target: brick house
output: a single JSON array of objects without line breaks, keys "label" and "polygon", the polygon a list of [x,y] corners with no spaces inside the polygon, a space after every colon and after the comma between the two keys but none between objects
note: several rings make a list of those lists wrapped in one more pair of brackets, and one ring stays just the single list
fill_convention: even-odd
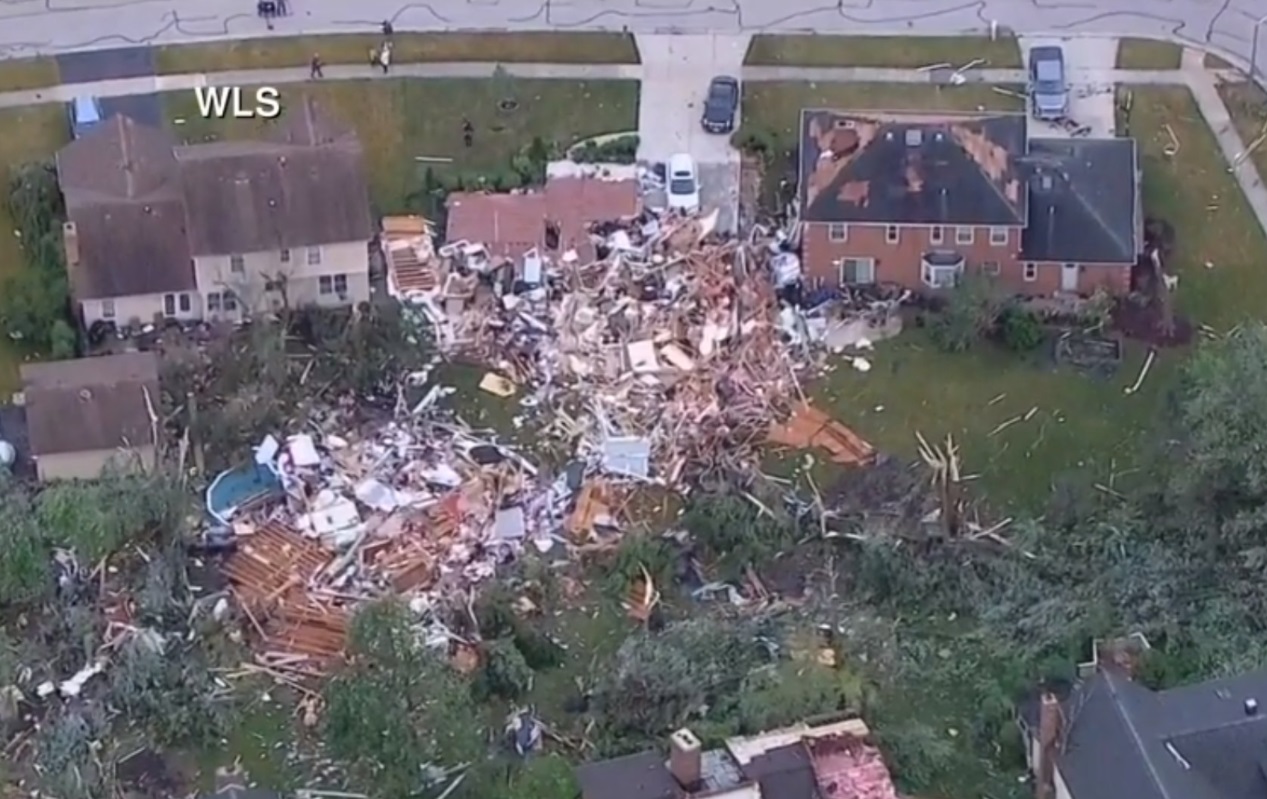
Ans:
[{"label": "brick house", "polygon": [[1018,294],[1037,296],[1065,293],[1088,294],[1101,286],[1118,295],[1129,290],[1130,272],[1143,246],[1135,145],[1131,139],[1030,139],[1024,114],[804,111],[801,116],[799,191],[804,271],[815,284],[832,285],[888,282],[919,290],[947,288],[963,273],[992,275]]}]

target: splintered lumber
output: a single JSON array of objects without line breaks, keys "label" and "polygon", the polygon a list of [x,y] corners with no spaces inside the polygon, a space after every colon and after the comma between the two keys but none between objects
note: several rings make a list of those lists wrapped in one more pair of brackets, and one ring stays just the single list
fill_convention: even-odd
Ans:
[{"label": "splintered lumber", "polygon": [[820,449],[827,452],[830,460],[838,464],[864,466],[873,462],[875,455],[874,448],[847,427],[807,403],[801,403],[795,407],[790,418],[783,424],[771,424],[767,434],[767,443],[789,446],[798,449]]},{"label": "splintered lumber", "polygon": [[645,566],[641,566],[642,575],[634,579],[624,605],[630,618],[641,623],[646,624],[660,599],[660,593],[655,587],[651,576]]},{"label": "splintered lumber", "polygon": [[1156,357],[1156,350],[1150,349],[1134,384],[1124,389],[1125,395],[1131,395],[1138,391],[1142,385],[1150,370]]}]

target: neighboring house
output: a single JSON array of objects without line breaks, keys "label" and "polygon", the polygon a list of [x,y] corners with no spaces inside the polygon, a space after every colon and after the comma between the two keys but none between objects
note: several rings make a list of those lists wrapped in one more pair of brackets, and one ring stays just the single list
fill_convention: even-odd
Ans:
[{"label": "neighboring house", "polygon": [[1020,722],[1040,799],[1260,799],[1267,794],[1267,717],[1260,709],[1260,702],[1267,702],[1267,670],[1157,692],[1132,681],[1125,670],[1113,665],[1103,665],[1063,698],[1047,693],[1022,706]]},{"label": "neighboring house", "polygon": [[1029,139],[1025,115],[804,110],[801,116],[799,200],[805,273],[815,282],[828,285],[892,282],[915,290],[951,287],[960,274],[977,273],[995,277],[1015,292],[1033,296],[1062,292],[1088,294],[1100,286],[1119,294],[1129,290],[1130,274],[1143,244],[1134,140]]},{"label": "neighboring house", "polygon": [[722,749],[702,751],[699,740],[688,730],[679,730],[670,737],[668,756],[652,751],[581,765],[575,771],[584,799],[678,799],[706,795],[711,799],[895,799],[897,794],[880,752],[868,742],[869,731],[862,721],[854,719],[817,726],[800,725],[751,737],[729,739]]},{"label": "neighboring house", "polygon": [[69,217],[63,235],[72,292],[86,326],[102,320],[126,325],[165,319],[240,319],[247,313],[290,304],[346,305],[369,299],[368,245],[374,235],[361,148],[353,132],[330,121],[309,97],[292,109],[267,141],[220,142],[181,146],[168,134],[116,115],[57,153],[57,167]]},{"label": "neighboring house", "polygon": [[98,477],[108,465],[123,469],[154,466],[156,458],[155,428],[162,423],[153,416],[161,413],[157,356],[152,353],[130,353],[23,365],[21,374],[30,448],[40,481]]},{"label": "neighboring house", "polygon": [[506,194],[480,193],[454,193],[447,198],[446,240],[451,243],[462,241],[484,245],[491,258],[512,260],[535,248],[544,256],[560,256],[573,249],[581,262],[594,260],[594,248],[590,241],[589,227],[596,223],[632,219],[641,212],[640,189],[637,179],[612,179],[599,176],[550,177],[541,191]]}]

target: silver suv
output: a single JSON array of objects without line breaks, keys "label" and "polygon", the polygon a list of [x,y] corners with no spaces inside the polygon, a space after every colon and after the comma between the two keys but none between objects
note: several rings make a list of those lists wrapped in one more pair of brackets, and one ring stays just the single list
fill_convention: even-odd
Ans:
[{"label": "silver suv", "polygon": [[1058,120],[1068,116],[1069,94],[1066,82],[1065,62],[1062,49],[1057,46],[1041,46],[1032,48],[1029,53],[1029,81],[1028,92],[1034,117],[1040,120]]}]

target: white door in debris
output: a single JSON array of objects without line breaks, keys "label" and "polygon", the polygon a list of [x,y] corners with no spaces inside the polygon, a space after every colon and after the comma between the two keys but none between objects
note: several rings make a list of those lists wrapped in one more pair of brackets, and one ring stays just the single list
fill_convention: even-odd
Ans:
[{"label": "white door in debris", "polygon": [[1077,264],[1071,263],[1066,263],[1062,265],[1061,280],[1061,290],[1065,292],[1075,292],[1078,288],[1078,284],[1079,268]]}]

